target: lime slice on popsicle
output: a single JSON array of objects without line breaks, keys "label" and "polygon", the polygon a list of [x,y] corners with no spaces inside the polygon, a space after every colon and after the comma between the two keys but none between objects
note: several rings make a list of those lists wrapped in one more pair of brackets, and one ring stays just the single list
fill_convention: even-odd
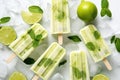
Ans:
[{"label": "lime slice on popsicle", "polygon": [[102,74],[99,74],[95,76],[94,75],[93,80],[110,80],[108,77]]},{"label": "lime slice on popsicle", "polygon": [[9,80],[27,80],[25,75],[20,72],[13,72],[9,78]]},{"label": "lime slice on popsicle", "polygon": [[0,27],[0,43],[3,43],[4,45],[8,45],[16,39],[16,35],[17,36],[15,31],[12,27],[8,26],[2,26],[4,27]]}]

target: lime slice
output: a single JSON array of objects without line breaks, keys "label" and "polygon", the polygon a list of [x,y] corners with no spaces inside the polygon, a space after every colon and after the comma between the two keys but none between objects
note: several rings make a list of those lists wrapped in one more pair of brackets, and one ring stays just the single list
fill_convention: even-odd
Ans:
[{"label": "lime slice", "polygon": [[27,80],[25,75],[20,72],[14,72],[14,74],[13,72],[9,78],[9,80]]},{"label": "lime slice", "polygon": [[33,24],[38,22],[42,19],[42,15],[44,14],[40,13],[32,13],[28,11],[22,11],[21,14],[24,21],[28,24]]},{"label": "lime slice", "polygon": [[110,79],[106,76],[102,74],[97,74],[99,75],[94,76],[93,80],[108,80]]},{"label": "lime slice", "polygon": [[16,35],[17,36],[15,31],[12,27],[8,26],[2,26],[4,27],[0,27],[0,42],[4,44],[4,45],[8,45],[16,39]]}]

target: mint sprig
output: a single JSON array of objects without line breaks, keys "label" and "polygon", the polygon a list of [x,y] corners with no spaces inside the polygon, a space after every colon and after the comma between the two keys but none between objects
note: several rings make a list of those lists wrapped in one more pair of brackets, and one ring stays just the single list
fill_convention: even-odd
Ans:
[{"label": "mint sprig", "polygon": [[28,57],[28,58],[24,60],[24,63],[30,65],[35,63],[35,60],[32,58]]},{"label": "mint sprig", "polygon": [[39,6],[33,5],[34,6],[29,6],[29,8],[28,8],[30,12],[35,13],[43,13],[43,11]]},{"label": "mint sprig", "polygon": [[70,36],[67,38],[75,42],[80,42],[82,40],[76,35],[71,35],[73,36]]},{"label": "mint sprig", "polygon": [[60,62],[58,66],[60,67],[60,66],[64,65],[67,61],[68,60],[64,60]]},{"label": "mint sprig", "polygon": [[95,50],[95,46],[92,42],[88,42],[86,45],[86,46],[89,50],[94,51]]},{"label": "mint sprig", "polygon": [[3,24],[9,22],[11,18],[9,17],[4,17],[0,19],[0,24]]},{"label": "mint sprig", "polygon": [[112,14],[109,8],[109,4],[108,0],[102,0],[101,3],[101,15],[102,17],[106,15],[109,17],[112,17]]}]

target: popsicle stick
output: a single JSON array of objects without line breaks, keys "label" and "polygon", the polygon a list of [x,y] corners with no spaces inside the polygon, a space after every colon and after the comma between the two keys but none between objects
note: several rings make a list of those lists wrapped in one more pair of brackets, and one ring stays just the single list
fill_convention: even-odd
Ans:
[{"label": "popsicle stick", "polygon": [[12,53],[8,58],[6,61],[8,63],[10,63],[16,56],[16,54]]},{"label": "popsicle stick", "polygon": [[38,75],[34,75],[32,79],[33,80],[38,80],[39,78],[39,76]]},{"label": "popsicle stick", "polygon": [[62,34],[58,34],[58,42],[61,46],[63,43],[63,35]]},{"label": "popsicle stick", "polygon": [[108,70],[112,70],[112,67],[109,62],[105,57],[103,60],[103,61]]}]

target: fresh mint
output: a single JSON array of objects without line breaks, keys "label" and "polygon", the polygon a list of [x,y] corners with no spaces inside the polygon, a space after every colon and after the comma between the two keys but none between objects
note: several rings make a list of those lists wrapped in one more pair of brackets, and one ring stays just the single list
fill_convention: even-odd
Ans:
[{"label": "fresh mint", "polygon": [[38,40],[39,41],[42,37],[41,33],[39,36],[38,34],[35,38],[35,40]]},{"label": "fresh mint", "polygon": [[3,24],[9,22],[11,18],[9,17],[4,17],[0,19],[0,24]]},{"label": "fresh mint", "polygon": [[111,40],[110,40],[112,44],[115,40],[115,36],[116,35],[112,36]]},{"label": "fresh mint", "polygon": [[120,52],[120,38],[116,38],[115,41],[115,45],[118,52]]},{"label": "fresh mint", "polygon": [[92,51],[96,50],[95,49],[95,47],[93,43],[92,42],[88,42],[86,45],[86,47]]},{"label": "fresh mint", "polygon": [[60,22],[61,21],[64,19],[65,15],[66,14],[62,11],[58,11],[58,15],[57,18]]},{"label": "fresh mint", "polygon": [[30,65],[35,63],[35,60],[32,58],[28,57],[28,58],[24,60],[24,63]]},{"label": "fresh mint", "polygon": [[100,37],[100,33],[98,31],[94,31],[94,37],[97,39],[101,38]]},{"label": "fresh mint", "polygon": [[74,36],[70,36],[67,38],[75,42],[80,42],[82,40],[76,35],[72,35]]},{"label": "fresh mint", "polygon": [[61,66],[65,64],[66,62],[67,64],[67,60],[64,60],[60,62],[58,66],[60,67]]},{"label": "fresh mint", "polygon": [[109,4],[108,0],[101,0],[101,15],[102,17],[106,15],[109,17],[112,17],[112,14],[109,8]]},{"label": "fresh mint", "polygon": [[32,39],[35,39],[35,34],[33,30],[31,28],[28,32],[28,33]]},{"label": "fresh mint", "polygon": [[39,45],[39,41],[38,40],[34,40],[33,43],[33,47],[37,47]]},{"label": "fresh mint", "polygon": [[76,78],[79,79],[82,77],[84,80],[86,80],[86,73],[83,71],[79,71],[79,69],[75,67],[72,67],[73,73]]},{"label": "fresh mint", "polygon": [[29,6],[29,8],[28,8],[30,12],[35,13],[43,13],[43,10],[38,6],[32,5],[34,6]]}]

